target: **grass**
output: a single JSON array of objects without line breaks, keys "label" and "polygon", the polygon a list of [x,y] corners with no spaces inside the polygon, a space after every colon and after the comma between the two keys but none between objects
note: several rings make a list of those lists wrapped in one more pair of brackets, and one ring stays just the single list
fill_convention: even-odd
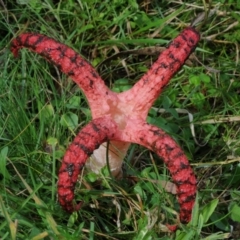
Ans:
[{"label": "grass", "polygon": [[[155,239],[227,239],[232,234],[232,239],[239,239],[240,213],[240,133],[240,75],[239,52],[240,30],[240,5],[233,0],[211,1],[211,13],[200,30],[202,37],[194,56],[173,79],[153,106],[158,109],[164,108],[166,113],[160,113],[153,108],[149,114],[148,121],[164,129],[181,145],[191,162],[198,180],[198,196],[191,223],[181,226],[176,233],[164,233],[164,223],[175,222],[177,203],[175,196],[164,191],[158,184],[160,180],[171,181],[168,171],[156,155],[136,145],[132,146],[125,160],[124,170],[126,177],[119,182],[109,176],[106,168],[99,176],[91,173],[83,175],[76,191],[77,198],[84,201],[84,206],[78,213],[66,214],[58,204],[56,196],[57,173],[65,150],[75,135],[91,118],[87,103],[81,91],[64,75],[43,59],[25,49],[21,51],[19,59],[14,59],[9,49],[11,40],[23,32],[38,32],[52,37],[72,47],[92,63],[109,86],[117,91],[126,89],[133,85],[157,57],[144,54],[132,53],[132,50],[141,50],[151,46],[165,46],[168,41],[172,39],[199,14],[207,11],[204,1],[185,1],[185,5],[179,1],[140,1],[133,0],[105,1],[54,1],[49,0],[15,1],[0,1],[0,29],[1,35],[0,76],[0,239],[132,239],[136,240]],[[191,133],[187,114],[177,113],[176,108],[188,110],[193,116],[195,136]],[[97,181],[98,176],[103,180],[101,186]],[[118,52],[126,52],[112,58]],[[199,143],[194,142],[194,136]],[[73,119],[70,125],[69,119]]]}]

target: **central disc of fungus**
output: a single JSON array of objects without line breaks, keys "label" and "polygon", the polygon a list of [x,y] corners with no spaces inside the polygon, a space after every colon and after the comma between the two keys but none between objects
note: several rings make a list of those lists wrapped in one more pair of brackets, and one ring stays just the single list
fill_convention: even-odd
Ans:
[{"label": "central disc of fungus", "polygon": [[120,93],[112,92],[105,84],[94,68],[72,49],[44,35],[29,33],[22,34],[12,41],[11,51],[17,57],[19,49],[25,47],[41,55],[59,68],[64,73],[71,77],[75,83],[79,86],[86,96],[92,113],[92,121],[83,128],[75,138],[67,150],[62,162],[59,172],[58,191],[59,201],[63,208],[71,212],[80,208],[73,204],[74,194],[74,188],[81,170],[90,156],[87,166],[97,173],[106,163],[106,145],[102,145],[110,140],[110,148],[108,154],[109,161],[112,173],[116,176],[120,173],[123,159],[131,142],[142,145],[158,154],[165,163],[172,176],[174,183],[176,184],[178,200],[180,205],[180,219],[182,223],[190,222],[192,209],[195,201],[196,191],[196,179],[187,159],[184,153],[172,138],[160,129],[146,122],[148,112],[156,99],[172,77],[183,65],[186,60],[195,48],[200,38],[199,33],[192,27],[188,27],[181,32],[168,46],[166,50],[162,52],[157,60],[148,71],[130,90]]}]

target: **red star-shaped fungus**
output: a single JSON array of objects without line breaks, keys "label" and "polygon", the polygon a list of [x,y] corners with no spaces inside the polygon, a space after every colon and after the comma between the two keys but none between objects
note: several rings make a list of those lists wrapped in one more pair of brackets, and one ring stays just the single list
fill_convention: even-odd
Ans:
[{"label": "red star-shaped fungus", "polygon": [[39,54],[54,64],[64,73],[71,77],[75,83],[77,83],[86,96],[91,110],[93,120],[82,129],[68,148],[63,159],[59,172],[58,191],[59,201],[64,209],[71,212],[79,208],[73,205],[74,193],[74,189],[79,174],[87,159],[94,153],[92,166],[99,165],[98,169],[106,164],[106,149],[102,144],[110,139],[111,145],[109,153],[109,158],[111,171],[118,171],[121,167],[123,158],[130,144],[135,143],[142,145],[158,154],[163,160],[171,174],[173,180],[177,187],[177,193],[180,206],[180,219],[182,223],[186,223],[190,221],[196,194],[196,179],[187,159],[184,153],[171,137],[163,131],[155,126],[151,125],[146,122],[146,118],[149,110],[156,99],[172,77],[183,65],[186,60],[195,48],[200,38],[199,33],[192,27],[188,27],[181,33],[170,43],[165,51],[161,53],[159,57],[149,70],[130,90],[120,93],[112,92],[105,84],[94,68],[72,49],[46,36],[33,33],[26,33],[19,36],[12,41],[11,51],[17,57],[19,49],[25,47]]}]

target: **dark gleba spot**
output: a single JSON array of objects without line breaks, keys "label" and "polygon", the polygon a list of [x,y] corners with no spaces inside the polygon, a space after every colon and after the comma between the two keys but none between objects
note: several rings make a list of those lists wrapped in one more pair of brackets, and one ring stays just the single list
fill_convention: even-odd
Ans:
[{"label": "dark gleba spot", "polygon": [[174,55],[175,54],[169,53],[169,58],[174,59],[172,60],[176,61],[176,59]]},{"label": "dark gleba spot", "polygon": [[179,35],[181,36],[183,40],[187,42],[187,39],[185,35],[183,34]]},{"label": "dark gleba spot", "polygon": [[67,164],[66,170],[68,173],[68,174],[70,178],[73,174],[74,170],[74,164],[72,163],[68,163],[70,164]]},{"label": "dark gleba spot", "polygon": [[166,63],[162,62],[161,64],[160,62],[160,67],[166,69],[168,68],[168,65]]},{"label": "dark gleba spot", "polygon": [[70,70],[67,74],[70,76],[74,76],[75,74],[73,70]]},{"label": "dark gleba spot", "polygon": [[43,43],[42,42],[45,38],[45,36],[38,36],[38,37],[35,43],[34,44],[34,45],[38,45],[39,43]]},{"label": "dark gleba spot", "polygon": [[150,130],[150,132],[151,132],[155,135],[160,136],[161,135],[159,130]]},{"label": "dark gleba spot", "polygon": [[193,38],[189,38],[189,42],[193,45],[195,44],[195,42]]},{"label": "dark gleba spot", "polygon": [[179,48],[181,45],[181,43],[177,41],[174,41],[170,44],[176,48]]},{"label": "dark gleba spot", "polygon": [[98,149],[100,145],[99,143],[96,143],[94,147],[96,149]]},{"label": "dark gleba spot", "polygon": [[92,150],[87,147],[86,146],[82,144],[74,143],[74,144],[80,148],[85,154],[89,156],[90,155],[92,154]]},{"label": "dark gleba spot", "polygon": [[187,202],[191,202],[195,200],[195,195],[191,195],[187,196],[184,200],[185,204]]},{"label": "dark gleba spot", "polygon": [[59,51],[59,57],[60,59],[65,57],[65,53],[67,49],[67,47],[60,45],[61,46],[57,47],[57,51]]},{"label": "dark gleba spot", "polygon": [[89,81],[89,85],[92,89],[93,87],[94,81],[91,79]]},{"label": "dark gleba spot", "polygon": [[[176,159],[177,159],[183,156],[185,154],[181,151],[179,151],[172,157]],[[189,165],[185,165],[184,168],[185,168],[185,166],[189,167],[187,166]],[[180,163],[184,165],[184,163],[183,164],[182,162]]]},{"label": "dark gleba spot", "polygon": [[[22,44],[25,44],[25,46],[30,47],[32,47],[31,40],[32,35],[28,35],[26,38],[24,43]],[[22,43],[22,40],[20,36],[18,39],[20,40],[20,43]],[[36,48],[36,46],[33,47]]]},{"label": "dark gleba spot", "polygon": [[171,152],[174,148],[167,144],[165,144],[165,147],[168,152]]},{"label": "dark gleba spot", "polygon": [[95,71],[91,71],[91,73],[92,77],[97,78],[98,76],[98,75]]},{"label": "dark gleba spot", "polygon": [[96,124],[92,123],[92,127],[95,132],[99,132],[100,129],[98,128]]},{"label": "dark gleba spot", "polygon": [[76,62],[78,56],[75,52],[74,56],[70,57],[70,61],[73,63],[77,63]]},{"label": "dark gleba spot", "polygon": [[[182,162],[180,164],[180,169],[188,169],[189,167],[190,166]],[[180,154],[183,155],[183,153]]]}]

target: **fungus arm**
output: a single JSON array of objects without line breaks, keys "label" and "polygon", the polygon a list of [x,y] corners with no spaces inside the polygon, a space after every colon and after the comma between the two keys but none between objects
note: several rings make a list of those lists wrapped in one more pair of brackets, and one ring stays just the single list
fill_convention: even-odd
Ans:
[{"label": "fungus arm", "polygon": [[100,146],[99,145],[111,138],[113,138],[117,130],[117,126],[114,121],[109,118],[99,118],[92,121],[82,129],[76,137],[68,148],[65,154],[59,171],[58,190],[58,199],[63,208],[67,211],[71,212],[79,209],[80,205],[75,207],[72,202],[74,198],[74,190],[79,174],[85,163],[87,159],[92,153],[96,149]]},{"label": "fungus arm", "polygon": [[19,36],[13,40],[11,46],[11,50],[16,58],[18,53],[21,48],[27,48],[32,51],[38,53],[50,62],[57,66],[61,71],[71,77],[73,81],[77,83],[86,96],[89,102],[91,109],[96,109],[99,107],[93,107],[98,104],[100,105],[107,100],[107,97],[111,98],[113,94],[107,87],[104,82],[93,67],[77,53],[72,49],[64,44],[58,42],[53,39],[43,35],[34,33],[24,33]]},{"label": "fungus arm", "polygon": [[141,120],[129,120],[128,124],[123,134],[122,139],[142,145],[151,150],[155,152],[163,160],[167,167],[171,175],[173,180],[177,187],[177,194],[180,207],[180,219],[182,223],[187,223],[191,220],[191,216],[192,210],[195,200],[197,188],[196,185],[196,179],[193,171],[184,153],[174,140],[162,130]]},{"label": "fungus arm", "polygon": [[123,100],[132,101],[135,103],[134,112],[140,112],[144,116],[146,116],[150,108],[153,104],[156,99],[170,80],[180,69],[182,67],[189,56],[195,49],[200,39],[199,33],[192,27],[187,27],[169,44],[165,51],[162,52],[157,60],[140,80],[129,90],[119,95]]}]

